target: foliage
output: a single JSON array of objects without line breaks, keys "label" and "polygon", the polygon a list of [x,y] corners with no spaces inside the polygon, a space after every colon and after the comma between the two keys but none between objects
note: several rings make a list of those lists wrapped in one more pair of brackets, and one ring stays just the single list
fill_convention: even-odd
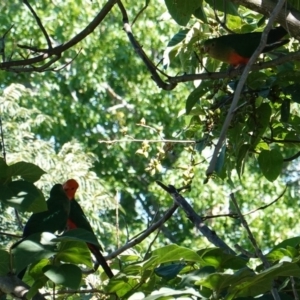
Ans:
[{"label": "foliage", "polygon": [[[262,64],[248,75],[212,174],[206,174],[216,144],[220,136],[240,78],[225,71],[227,65],[204,56],[201,47],[203,40],[227,33],[220,23],[222,19],[227,27],[238,33],[263,31],[267,18],[241,5],[244,1],[164,1],[156,0],[139,3],[130,0],[124,3],[134,37],[139,42],[132,47],[122,27],[121,20],[127,33],[122,9],[116,4],[99,24],[75,44],[58,55],[52,55],[46,38],[25,1],[10,1],[10,5],[0,4],[1,14],[0,29],[4,34],[11,24],[15,24],[0,41],[2,93],[0,99],[1,129],[0,185],[1,219],[0,279],[11,271],[17,273],[26,266],[31,265],[24,279],[31,286],[26,297],[32,297],[43,287],[70,299],[83,299],[82,292],[88,300],[97,294],[99,298],[146,299],[254,299],[272,299],[271,291],[274,286],[282,299],[293,299],[299,289],[299,239],[296,235],[299,230],[299,144],[300,126],[299,103],[299,61],[292,59],[267,67],[263,64],[277,58],[276,52],[266,53]],[[34,213],[47,209],[45,201],[53,184],[63,182],[74,177],[80,184],[78,197],[111,262],[110,266],[116,276],[109,280],[102,270],[89,275],[85,271],[92,267],[90,252],[85,242],[97,243],[88,233],[77,229],[58,237],[48,233],[36,234],[12,247],[12,238],[4,233],[19,232],[30,211]],[[111,1],[89,1],[79,0],[30,3],[42,22],[54,47],[65,45],[79,34]],[[156,184],[156,179],[179,188],[188,185],[181,193],[206,224],[232,248],[235,244],[253,253],[253,243],[242,227],[242,221],[228,194],[233,193],[245,217],[257,244],[269,262],[263,263],[256,248],[254,259],[215,247],[196,231],[197,225],[189,220],[185,210],[181,207],[154,232],[150,226],[163,219],[172,204],[172,197]],[[286,58],[298,49],[298,41],[290,37],[290,43],[280,48],[280,55]],[[154,70],[166,84],[175,83],[172,90],[158,89]],[[42,54],[45,58],[35,64],[29,60]],[[152,69],[142,63],[148,60],[157,68]],[[297,1],[288,1],[295,9],[299,9]],[[146,59],[142,61],[138,56],[144,51]],[[76,290],[71,296],[66,287]],[[50,65],[43,69],[44,61]]]}]

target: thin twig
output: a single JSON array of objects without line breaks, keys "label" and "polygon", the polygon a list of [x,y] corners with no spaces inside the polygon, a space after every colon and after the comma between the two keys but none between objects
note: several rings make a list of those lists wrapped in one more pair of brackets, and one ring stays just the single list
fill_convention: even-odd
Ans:
[{"label": "thin twig", "polygon": [[27,0],[23,0],[23,2],[29,9],[33,15],[39,27],[43,33],[44,36],[47,42],[49,50],[50,49],[52,49],[52,44],[48,34],[40,19],[32,7]]},{"label": "thin twig", "polygon": [[[216,11],[216,5],[215,1],[217,1],[215,0],[213,2],[213,9],[216,21],[227,31],[232,34],[234,33],[236,32],[234,32],[227,27],[226,23],[226,19],[227,15],[226,13],[227,1],[223,1],[224,7],[224,21],[221,21]],[[217,0],[218,1],[220,0]]]},{"label": "thin twig", "polygon": [[160,233],[160,229],[158,229],[156,234],[150,243],[146,251],[144,257],[144,259],[145,261],[148,256],[151,250],[151,248],[155,241],[159,235]]},{"label": "thin twig", "polygon": [[[255,251],[255,253],[257,256],[262,262],[265,269],[268,269],[270,266],[269,262],[263,254],[256,241],[249,227],[247,222],[242,214],[239,206],[237,202],[233,193],[232,194],[231,192],[230,197],[233,203],[240,218],[242,224],[246,231],[248,235],[248,237]],[[276,300],[280,300],[280,297],[278,292],[276,288],[272,287],[271,291],[274,299]]]},{"label": "thin twig", "polygon": [[196,142],[197,141],[189,140],[178,140],[160,139],[155,139],[151,140],[143,139],[137,139],[131,138],[133,139],[124,139],[106,140],[98,140],[99,143],[112,144],[116,143],[120,143],[127,142],[125,143],[134,142],[138,142],[145,143],[143,142],[156,143],[172,143],[176,144],[177,143],[179,144],[184,143],[188,143],[195,144]]},{"label": "thin twig", "polygon": [[283,159],[283,161],[288,162],[288,161],[292,161],[298,158],[299,156],[300,158],[300,151],[298,152],[294,155],[290,157]]},{"label": "thin twig", "polygon": [[139,17],[148,6],[147,0],[146,3],[144,7],[138,12],[134,19],[132,23],[132,27],[133,26]]},{"label": "thin twig", "polygon": [[79,49],[79,50],[71,60],[67,63],[62,66],[63,67],[57,68],[55,68],[52,70],[58,72],[64,69],[74,61],[81,52],[82,50],[82,48]]},{"label": "thin twig", "polygon": [[[287,190],[287,186],[286,186],[283,192],[274,200],[265,205],[264,205],[252,210],[245,213],[242,215],[244,216],[252,214],[257,211],[260,210],[262,210],[272,205],[277,202],[280,198],[282,198],[286,191]],[[225,217],[238,218],[239,216],[238,214],[234,213],[230,213],[226,214],[221,214],[209,216],[204,216],[202,217],[204,220],[221,217]]]},{"label": "thin twig", "polygon": [[4,232],[0,231],[0,235],[8,236],[11,237],[18,238],[18,239],[22,238],[22,236],[15,234]]},{"label": "thin twig", "polygon": [[290,277],[293,293],[294,294],[294,298],[295,300],[299,300],[299,296],[298,294],[295,280],[293,276]]},{"label": "thin twig", "polygon": [[5,145],[4,136],[3,129],[2,118],[0,115],[0,133],[1,143],[2,151],[3,159],[6,163],[6,152]]},{"label": "thin twig", "polygon": [[116,257],[121,253],[132,247],[136,245],[142,241],[146,238],[153,232],[157,229],[161,227],[167,220],[171,218],[175,211],[177,210],[178,206],[175,202],[173,206],[168,209],[160,219],[148,228],[141,233],[138,237],[130,241],[123,246],[112,253],[106,256],[106,259],[111,259]]},{"label": "thin twig", "polygon": [[230,197],[233,203],[241,221],[241,222],[247,233],[250,241],[254,249],[257,256],[258,257],[260,258],[265,268],[269,268],[270,266],[270,264],[262,253],[261,249],[259,248],[257,243],[248,225],[248,224],[243,215],[233,193],[232,194],[231,192]]},{"label": "thin twig", "polygon": [[262,137],[263,140],[267,142],[283,143],[300,143],[300,140],[296,140],[286,139],[282,140],[284,139],[270,138],[266,137]]},{"label": "thin twig", "polygon": [[10,27],[4,34],[0,39],[0,55],[2,55],[2,61],[4,62],[6,61],[5,52],[5,40],[6,36],[10,31],[13,27],[14,25],[13,23]]},{"label": "thin twig", "polygon": [[18,222],[18,227],[19,225],[20,230],[23,230],[23,227],[22,222],[19,215],[18,210],[15,208],[14,210],[16,218]]},{"label": "thin twig", "polygon": [[257,258],[257,256],[255,254],[248,251],[244,249],[240,246],[237,244],[235,244],[234,247],[240,252],[246,256],[250,258]]},{"label": "thin twig", "polygon": [[[61,295],[66,294],[70,295],[77,294],[94,294],[98,293],[102,294],[109,295],[109,293],[107,293],[103,290],[97,289],[91,288],[93,289],[89,289],[71,290],[60,290],[56,291],[56,295]],[[43,296],[52,296],[52,292],[46,292],[48,293],[44,293]]]}]

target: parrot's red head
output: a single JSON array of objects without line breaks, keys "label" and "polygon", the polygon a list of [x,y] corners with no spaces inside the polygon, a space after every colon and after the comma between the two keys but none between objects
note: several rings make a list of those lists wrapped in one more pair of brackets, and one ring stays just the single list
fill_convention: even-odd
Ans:
[{"label": "parrot's red head", "polygon": [[75,195],[76,192],[79,186],[78,182],[77,181],[73,179],[69,179],[63,184],[63,188],[66,194],[69,199],[70,200],[74,199]]}]

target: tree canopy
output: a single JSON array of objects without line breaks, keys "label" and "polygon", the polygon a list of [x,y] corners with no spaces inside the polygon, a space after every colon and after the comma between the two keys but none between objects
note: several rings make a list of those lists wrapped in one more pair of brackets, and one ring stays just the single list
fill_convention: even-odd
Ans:
[{"label": "tree canopy", "polygon": [[[1,206],[0,299],[23,298],[38,299],[207,299],[299,299],[300,291],[299,216],[300,96],[299,47],[300,5],[298,1],[208,0],[154,0],[145,2],[112,0],[44,1],[12,1],[0,3],[0,73],[1,83],[0,106],[0,202]],[[75,198],[81,205],[101,245],[114,277],[109,279],[101,268],[93,272],[93,259],[86,243],[99,243],[82,230],[66,231],[60,235],[46,232],[31,235],[21,242],[23,227],[30,215],[45,211],[52,186],[72,178],[80,184]],[[228,68],[228,64],[208,56],[204,46],[206,40],[229,34],[245,34],[251,32],[262,32],[260,42],[254,48],[246,65]],[[268,33],[276,26],[285,28],[287,41],[277,48],[267,44]],[[236,44],[220,49],[237,56]],[[22,281],[15,275],[27,266],[27,271]],[[273,51],[261,53],[265,46],[270,46]]]}]

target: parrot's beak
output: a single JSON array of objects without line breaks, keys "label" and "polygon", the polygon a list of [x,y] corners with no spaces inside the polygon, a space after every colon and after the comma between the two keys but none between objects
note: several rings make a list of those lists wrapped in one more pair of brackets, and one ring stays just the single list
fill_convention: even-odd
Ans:
[{"label": "parrot's beak", "polygon": [[209,46],[204,45],[201,49],[203,51],[201,52],[208,53],[209,51]]}]

